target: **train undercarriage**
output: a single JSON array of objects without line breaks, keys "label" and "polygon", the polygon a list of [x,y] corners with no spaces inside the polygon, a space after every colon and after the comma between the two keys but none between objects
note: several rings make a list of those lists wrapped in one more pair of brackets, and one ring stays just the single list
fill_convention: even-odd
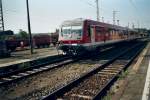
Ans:
[{"label": "train undercarriage", "polygon": [[87,51],[85,47],[81,45],[75,45],[77,46],[73,45],[62,45],[64,46],[59,46],[59,48],[57,49],[64,51],[62,52],[66,55],[75,55],[73,56],[77,55],[80,55],[86,52]]}]

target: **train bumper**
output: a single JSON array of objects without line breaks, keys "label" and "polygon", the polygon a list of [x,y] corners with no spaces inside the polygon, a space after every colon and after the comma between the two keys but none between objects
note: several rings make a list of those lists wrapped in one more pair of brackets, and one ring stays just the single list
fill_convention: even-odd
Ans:
[{"label": "train bumper", "polygon": [[64,45],[60,45],[58,49],[63,51],[64,53],[71,54],[79,54],[85,51],[85,49],[82,45],[78,44],[66,44]]}]

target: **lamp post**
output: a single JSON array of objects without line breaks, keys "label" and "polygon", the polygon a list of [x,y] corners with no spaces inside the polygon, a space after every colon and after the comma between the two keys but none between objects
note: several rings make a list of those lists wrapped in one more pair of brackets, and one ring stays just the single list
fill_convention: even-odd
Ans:
[{"label": "lamp post", "polygon": [[29,4],[28,0],[26,0],[27,10],[27,16],[28,28],[29,38],[30,46],[31,54],[33,54],[33,44],[31,30],[30,19],[29,8]]}]

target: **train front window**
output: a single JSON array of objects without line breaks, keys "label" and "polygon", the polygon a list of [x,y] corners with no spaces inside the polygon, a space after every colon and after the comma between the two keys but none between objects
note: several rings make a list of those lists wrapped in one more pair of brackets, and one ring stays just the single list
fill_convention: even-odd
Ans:
[{"label": "train front window", "polygon": [[71,26],[67,27],[62,27],[62,32],[60,33],[65,34],[70,34],[71,32]]},{"label": "train front window", "polygon": [[64,35],[74,34],[78,34],[80,37],[82,34],[82,26],[64,26],[66,27],[62,27],[61,32],[62,37]]},{"label": "train front window", "polygon": [[74,34],[78,34],[80,37],[82,34],[82,26],[72,26],[71,33]]}]

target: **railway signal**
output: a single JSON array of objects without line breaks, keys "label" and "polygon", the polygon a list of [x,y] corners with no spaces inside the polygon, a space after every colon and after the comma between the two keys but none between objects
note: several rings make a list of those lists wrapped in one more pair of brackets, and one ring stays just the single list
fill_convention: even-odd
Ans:
[{"label": "railway signal", "polygon": [[30,20],[29,5],[29,4],[28,0],[26,0],[27,10],[27,14],[28,26],[29,38],[30,45],[31,53],[32,55],[33,53],[33,43],[31,31]]}]

